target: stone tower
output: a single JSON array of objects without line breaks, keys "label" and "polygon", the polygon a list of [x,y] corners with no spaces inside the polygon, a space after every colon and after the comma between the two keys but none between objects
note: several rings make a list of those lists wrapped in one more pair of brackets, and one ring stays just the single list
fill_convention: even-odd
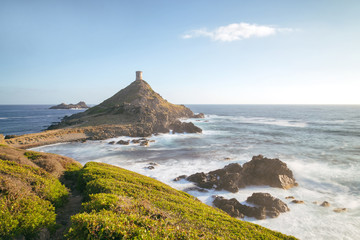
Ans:
[{"label": "stone tower", "polygon": [[142,77],[142,71],[136,71],[136,80],[143,80]]}]

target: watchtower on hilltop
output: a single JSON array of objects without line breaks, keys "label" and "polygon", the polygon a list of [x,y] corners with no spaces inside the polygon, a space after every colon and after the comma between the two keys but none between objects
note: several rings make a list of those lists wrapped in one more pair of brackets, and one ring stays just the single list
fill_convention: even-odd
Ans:
[{"label": "watchtower on hilltop", "polygon": [[142,71],[136,71],[136,80],[143,80],[142,77]]}]

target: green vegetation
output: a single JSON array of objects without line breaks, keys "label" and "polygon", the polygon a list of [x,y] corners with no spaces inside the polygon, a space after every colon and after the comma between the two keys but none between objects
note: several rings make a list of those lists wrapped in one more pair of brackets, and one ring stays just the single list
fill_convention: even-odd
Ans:
[{"label": "green vegetation", "polygon": [[[68,219],[71,215],[71,227],[64,236],[69,239],[237,239],[296,239],[293,237],[284,235],[257,225],[235,219],[220,210],[202,203],[187,193],[176,190],[154,179],[117,167],[101,163],[89,162],[83,167],[73,159],[54,154],[42,153],[0,146],[0,239],[11,239],[24,237],[28,239],[37,238],[39,232],[50,230],[52,238],[57,239],[62,238],[65,230],[70,224]],[[80,199],[72,197],[69,202],[59,213],[58,219],[60,223],[56,223],[56,210],[66,202],[70,192],[64,185],[60,183],[59,178],[72,190],[77,186],[84,196],[81,212],[75,215],[74,206],[74,199]],[[75,204],[80,204],[81,199]]]},{"label": "green vegetation", "polygon": [[68,191],[60,182],[60,181],[42,169],[4,160],[0,160],[0,238],[10,238],[19,235],[23,235],[27,237],[33,237],[41,228],[53,228],[55,225],[55,207],[59,207],[65,203],[68,196]]},{"label": "green vegetation", "polygon": [[91,162],[86,164],[80,172],[80,185],[88,201],[83,204],[83,212],[72,217],[72,225],[67,235],[68,239],[197,239],[296,239],[293,237],[284,235],[254,224],[234,219],[222,211],[202,203],[188,194],[174,189],[158,181],[115,166],[99,163]]},{"label": "green vegetation", "polygon": [[64,205],[67,201],[69,193],[67,188],[61,184],[58,178],[64,176],[76,181],[76,173],[82,168],[81,164],[72,159],[54,154],[43,153],[18,149],[8,146],[0,146],[0,239],[12,239],[18,237],[24,236],[28,239],[35,238],[39,232],[47,229],[53,232],[56,226],[56,209]]},{"label": "green vegetation", "polygon": [[32,151],[28,151],[23,154],[29,159],[32,160],[36,160],[41,157],[41,154],[37,152]]}]

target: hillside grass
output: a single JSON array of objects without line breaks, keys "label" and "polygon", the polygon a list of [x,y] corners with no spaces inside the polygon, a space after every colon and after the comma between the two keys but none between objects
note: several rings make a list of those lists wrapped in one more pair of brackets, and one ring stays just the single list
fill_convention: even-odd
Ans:
[{"label": "hillside grass", "polygon": [[28,239],[36,238],[40,231],[45,230],[53,232],[57,226],[56,223],[56,209],[64,205],[67,201],[69,194],[68,189],[57,178],[63,175],[60,173],[67,172],[66,176],[73,176],[72,172],[78,171],[81,167],[75,160],[57,155],[23,150],[5,146],[0,146],[0,239],[11,239],[24,237]]},{"label": "hillside grass", "polygon": [[101,163],[89,162],[80,170],[79,177],[80,185],[87,200],[83,205],[83,212],[72,217],[72,225],[67,235],[67,239],[295,239],[294,237],[285,235],[254,224],[235,219],[220,210],[216,209],[201,202],[187,193],[176,190],[154,179],[117,167]]}]

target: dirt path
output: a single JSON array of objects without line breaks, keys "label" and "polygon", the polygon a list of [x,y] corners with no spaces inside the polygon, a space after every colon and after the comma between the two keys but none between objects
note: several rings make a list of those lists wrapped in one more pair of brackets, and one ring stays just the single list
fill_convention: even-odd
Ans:
[{"label": "dirt path", "polygon": [[71,224],[71,216],[72,216],[80,212],[83,198],[81,194],[73,187],[72,187],[70,191],[69,198],[68,202],[61,208],[58,209],[57,214],[56,221],[60,226],[57,230],[54,235],[51,236],[51,239],[60,240],[65,239],[64,236],[69,228]]}]

